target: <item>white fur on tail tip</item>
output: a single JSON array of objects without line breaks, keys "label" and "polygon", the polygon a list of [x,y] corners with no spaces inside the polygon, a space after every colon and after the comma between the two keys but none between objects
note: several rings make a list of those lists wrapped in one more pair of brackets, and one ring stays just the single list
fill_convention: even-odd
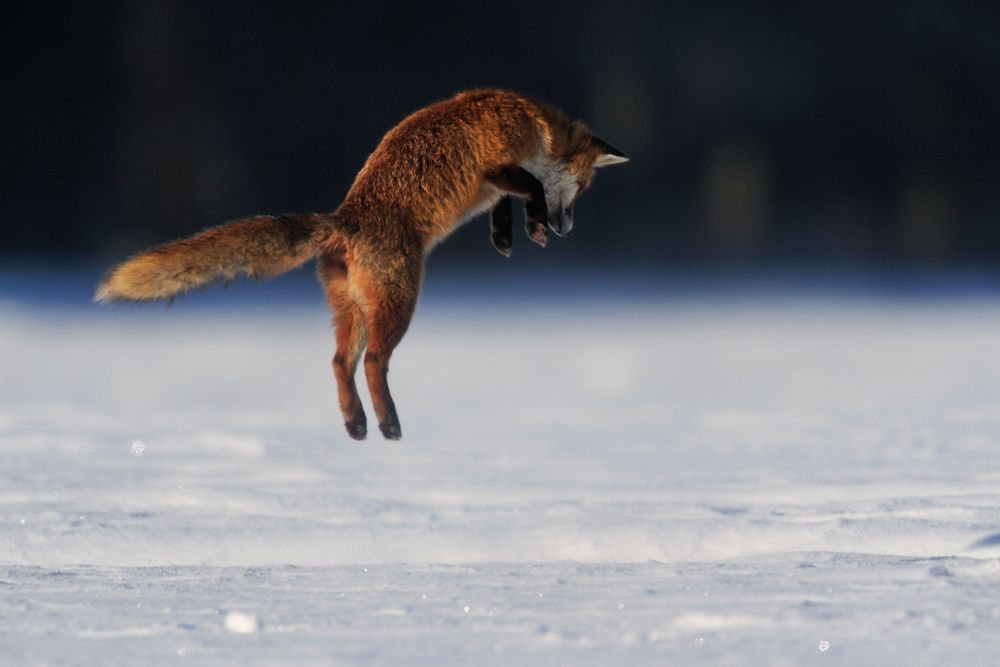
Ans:
[{"label": "white fur on tail tip", "polygon": [[100,284],[94,295],[93,300],[96,303],[109,303],[115,300],[115,296],[109,284],[105,281]]}]

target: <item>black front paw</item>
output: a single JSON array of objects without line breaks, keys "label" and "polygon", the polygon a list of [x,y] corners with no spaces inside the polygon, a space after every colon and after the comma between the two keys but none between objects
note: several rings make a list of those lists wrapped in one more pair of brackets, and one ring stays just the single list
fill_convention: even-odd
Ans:
[{"label": "black front paw", "polygon": [[506,257],[510,257],[512,253],[512,238],[506,234],[498,234],[494,233],[491,237],[491,242],[494,248],[501,254]]},{"label": "black front paw", "polygon": [[544,199],[540,197],[532,197],[525,204],[525,229],[527,234],[532,241],[543,247],[547,245],[547,225],[548,217]]},{"label": "black front paw", "polygon": [[491,215],[491,242],[498,252],[506,257],[511,255],[513,231],[513,217],[511,200],[508,195],[499,200],[492,210]]},{"label": "black front paw", "polygon": [[547,244],[548,233],[544,222],[531,221],[529,220],[525,226],[526,233],[532,241],[544,248]]}]

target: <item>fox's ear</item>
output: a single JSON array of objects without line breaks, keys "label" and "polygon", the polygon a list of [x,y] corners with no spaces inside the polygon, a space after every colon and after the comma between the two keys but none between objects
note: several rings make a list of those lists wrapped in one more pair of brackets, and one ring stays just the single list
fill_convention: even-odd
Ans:
[{"label": "fox's ear", "polygon": [[592,143],[601,151],[594,163],[595,168],[607,166],[627,162],[629,159],[623,152],[595,135],[592,135]]}]

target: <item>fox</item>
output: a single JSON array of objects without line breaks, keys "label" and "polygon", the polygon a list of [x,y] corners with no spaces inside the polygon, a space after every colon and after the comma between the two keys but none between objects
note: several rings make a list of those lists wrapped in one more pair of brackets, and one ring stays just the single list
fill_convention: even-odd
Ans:
[{"label": "fox", "polygon": [[513,197],[524,201],[524,232],[536,245],[547,246],[549,230],[560,238],[572,235],[574,202],[592,183],[595,169],[628,161],[627,155],[553,107],[515,92],[495,89],[468,90],[414,112],[388,131],[363,165],[339,206],[331,213],[260,215],[239,219],[140,252],[109,271],[97,287],[94,300],[99,303],[166,301],[221,278],[227,282],[244,275],[263,280],[289,271],[317,258],[316,271],[332,314],[336,349],[331,363],[346,433],[356,441],[367,438],[367,419],[355,381],[357,367],[362,361],[374,412],[384,439],[398,440],[403,432],[387,379],[389,359],[407,331],[419,297],[428,253],[460,224],[490,210],[490,240],[497,252],[511,257],[513,240]]}]

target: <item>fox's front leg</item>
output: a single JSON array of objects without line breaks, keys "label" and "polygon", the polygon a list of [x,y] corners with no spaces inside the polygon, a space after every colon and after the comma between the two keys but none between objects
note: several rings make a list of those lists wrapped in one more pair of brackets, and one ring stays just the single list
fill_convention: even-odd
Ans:
[{"label": "fox's front leg", "polygon": [[525,197],[525,228],[528,235],[533,241],[544,247],[547,243],[547,211],[544,189],[540,181],[523,168],[511,165],[500,168],[486,174],[486,179],[498,189],[518,196]]},{"label": "fox's front leg", "polygon": [[497,251],[506,257],[510,257],[512,250],[513,222],[511,197],[504,195],[491,211],[491,242]]}]

